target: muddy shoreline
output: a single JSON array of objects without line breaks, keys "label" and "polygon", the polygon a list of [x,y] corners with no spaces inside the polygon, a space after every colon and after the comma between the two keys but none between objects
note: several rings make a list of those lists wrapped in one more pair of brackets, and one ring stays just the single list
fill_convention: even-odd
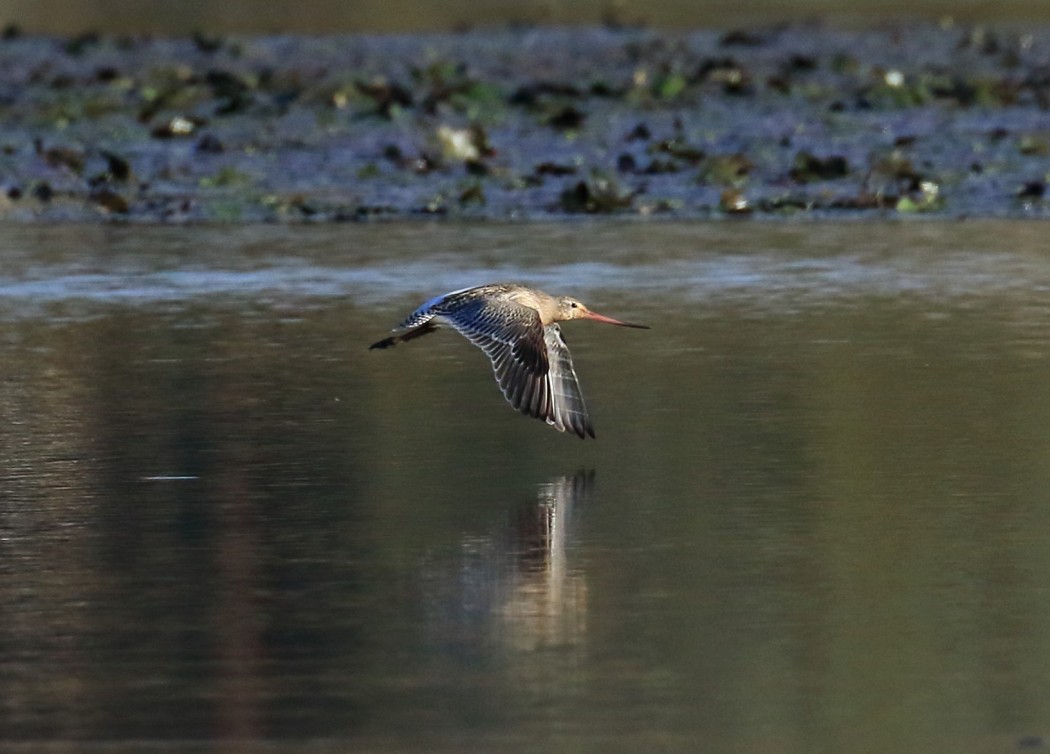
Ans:
[{"label": "muddy shoreline", "polygon": [[714,218],[1043,217],[1050,215],[1050,29],[914,26],[851,32],[809,25],[757,30],[670,32],[634,28],[522,29],[405,36],[141,38],[87,35],[75,38],[28,37],[8,28],[0,42],[0,222],[312,222],[423,218],[544,219],[590,215]]}]

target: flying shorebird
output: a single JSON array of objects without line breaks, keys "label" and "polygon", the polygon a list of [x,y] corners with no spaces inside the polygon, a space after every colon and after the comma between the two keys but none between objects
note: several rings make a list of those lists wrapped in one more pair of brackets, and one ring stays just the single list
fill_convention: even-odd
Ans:
[{"label": "flying shorebird", "polygon": [[579,301],[568,296],[556,297],[517,284],[494,284],[463,289],[437,296],[425,302],[392,331],[392,335],[372,345],[370,349],[385,348],[428,334],[442,325],[449,325],[484,351],[491,360],[497,380],[507,401],[523,414],[544,420],[559,431],[575,433],[581,438],[596,436],[568,350],[557,322],[583,318],[625,327],[649,329],[645,326],[621,321],[591,311]]}]

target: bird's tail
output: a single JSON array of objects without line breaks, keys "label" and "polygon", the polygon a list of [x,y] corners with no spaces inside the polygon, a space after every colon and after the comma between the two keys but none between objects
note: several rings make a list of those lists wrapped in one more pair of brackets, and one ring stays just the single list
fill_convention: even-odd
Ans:
[{"label": "bird's tail", "polygon": [[437,329],[437,325],[430,321],[428,321],[418,327],[399,333],[390,336],[371,345],[368,350],[389,348],[401,342],[405,342],[425,335]]},{"label": "bird's tail", "polygon": [[383,349],[394,346],[397,342],[397,337],[391,336],[375,343],[370,346],[368,350],[379,349]]}]

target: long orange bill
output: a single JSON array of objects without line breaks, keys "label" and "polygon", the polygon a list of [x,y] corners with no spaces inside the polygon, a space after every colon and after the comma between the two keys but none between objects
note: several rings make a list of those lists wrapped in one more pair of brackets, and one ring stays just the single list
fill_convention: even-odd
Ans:
[{"label": "long orange bill", "polygon": [[588,311],[584,318],[591,319],[599,322],[626,327],[642,329],[650,329],[649,326],[622,321],[596,313],[592,311]]}]

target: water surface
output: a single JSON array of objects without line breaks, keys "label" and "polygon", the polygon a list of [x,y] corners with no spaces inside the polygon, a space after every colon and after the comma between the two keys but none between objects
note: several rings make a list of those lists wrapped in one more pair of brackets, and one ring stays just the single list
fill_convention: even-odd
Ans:
[{"label": "water surface", "polygon": [[[791,224],[390,225],[331,228],[8,228],[0,250],[0,748],[82,747],[229,750],[231,746],[374,751],[1006,751],[1044,746],[1050,731],[1050,271],[1043,225],[1019,223],[793,225]],[[649,332],[572,322],[565,327],[599,435],[586,443],[516,414],[504,404],[483,355],[456,335],[443,332],[386,352],[366,348],[423,299],[443,290],[507,279],[576,294],[596,310],[653,326]]]}]

